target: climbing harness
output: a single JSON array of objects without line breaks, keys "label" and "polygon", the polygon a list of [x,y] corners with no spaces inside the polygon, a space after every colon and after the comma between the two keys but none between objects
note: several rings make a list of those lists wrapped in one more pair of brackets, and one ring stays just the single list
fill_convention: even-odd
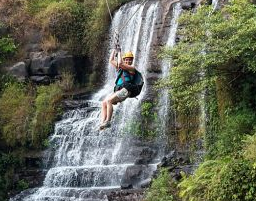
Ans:
[{"label": "climbing harness", "polygon": [[[131,74],[132,73],[126,72],[128,73],[125,77],[124,75],[124,71],[125,70],[121,69],[118,71],[118,75],[117,78],[115,82],[116,86],[114,88],[114,92],[115,92],[123,88],[125,88],[130,92],[129,98],[134,98],[139,95],[141,91],[144,84],[143,77],[140,72],[135,69],[135,73]],[[118,82],[121,77],[122,79],[122,83],[121,85],[117,85]],[[130,78],[129,81],[126,81],[125,78],[127,75],[131,77]]]}]

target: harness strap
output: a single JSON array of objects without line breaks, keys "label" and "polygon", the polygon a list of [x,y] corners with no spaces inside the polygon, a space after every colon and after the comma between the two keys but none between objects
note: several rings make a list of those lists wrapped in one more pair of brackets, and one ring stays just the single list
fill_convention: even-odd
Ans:
[{"label": "harness strap", "polygon": [[126,82],[125,79],[124,74],[123,76],[123,72],[122,70],[122,75],[121,76],[124,84]]},{"label": "harness strap", "polygon": [[[117,84],[117,83],[120,77],[122,78],[124,84],[126,82],[125,79],[124,75],[123,74],[123,69],[121,68],[120,67],[118,72],[120,72],[117,77],[115,83],[116,86]],[[132,81],[130,74],[132,74],[128,71],[127,71],[130,77],[130,81]],[[134,74],[135,74],[135,73],[134,72]]]}]

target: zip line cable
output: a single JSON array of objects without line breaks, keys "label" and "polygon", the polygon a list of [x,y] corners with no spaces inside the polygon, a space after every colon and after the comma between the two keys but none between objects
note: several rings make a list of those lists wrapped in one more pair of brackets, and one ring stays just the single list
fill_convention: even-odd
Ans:
[{"label": "zip line cable", "polygon": [[[134,16],[138,11],[140,8],[139,6],[137,9],[133,14],[124,24],[119,30],[118,32],[121,32],[122,31],[124,27],[126,27],[128,23]],[[143,0],[141,4],[144,4],[146,0]]]},{"label": "zip line cable", "polygon": [[110,9],[108,2],[108,0],[105,0],[107,5],[108,11],[112,22],[113,19]]}]

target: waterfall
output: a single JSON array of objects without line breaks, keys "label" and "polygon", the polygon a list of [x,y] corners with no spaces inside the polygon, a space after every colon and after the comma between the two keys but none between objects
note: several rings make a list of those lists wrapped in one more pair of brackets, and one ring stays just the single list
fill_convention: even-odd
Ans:
[{"label": "waterfall", "polygon": [[214,11],[218,9],[219,7],[219,0],[212,0],[212,4],[213,8]]},{"label": "waterfall", "polygon": [[[152,49],[153,36],[157,18],[161,15],[161,4],[157,1],[149,1],[144,4],[140,4],[136,2],[131,2],[124,5],[115,13],[110,30],[110,36],[114,36],[114,30],[120,28],[138,8],[138,11],[128,24],[128,25],[120,34],[120,44],[123,52],[130,50],[135,54],[135,66],[143,75],[145,79],[145,85],[142,92],[137,99],[129,99],[115,106],[111,127],[103,131],[99,131],[101,100],[107,95],[112,93],[115,79],[115,69],[109,65],[106,66],[107,73],[106,74],[105,85],[89,100],[87,100],[87,107],[66,112],[60,121],[55,124],[54,134],[50,138],[51,147],[49,153],[47,165],[49,169],[46,175],[44,182],[43,187],[35,189],[33,194],[27,196],[21,200],[30,201],[64,201],[68,200],[99,201],[107,200],[107,193],[121,188],[122,183],[129,182],[126,174],[131,174],[133,187],[140,188],[141,182],[148,179],[156,169],[160,160],[158,151],[162,148],[154,142],[145,142],[130,134],[124,136],[123,131],[128,121],[134,119],[142,101],[145,95],[148,91],[147,82],[148,73],[147,69]],[[169,30],[167,45],[173,46],[174,44],[177,27],[177,18],[181,12],[181,8],[180,4],[176,4],[173,11],[173,17]],[[168,112],[168,92],[164,92],[159,101],[162,106],[158,114],[165,116]],[[162,77],[167,77],[170,65],[164,62],[162,65]],[[147,163],[139,163],[140,157],[144,152],[151,158]],[[109,52],[106,60],[110,54],[113,38],[111,38],[109,45]],[[19,200],[14,198],[12,201]],[[164,123],[161,127],[165,127]]]},{"label": "waterfall", "polygon": [[[163,132],[166,133],[167,126],[165,125],[168,123],[169,119],[169,108],[170,102],[168,90],[164,90],[161,94],[161,98],[159,102],[159,105],[160,109],[158,113],[159,116],[163,117],[163,119],[161,127],[163,128]],[[180,15],[182,10],[181,5],[182,4],[178,3],[174,6],[173,11],[173,17],[171,23],[171,27],[168,34],[168,39],[166,43],[166,46],[169,47],[173,47],[175,44],[175,38],[178,26],[178,21],[177,23],[178,18]],[[166,61],[163,61],[162,64],[162,78],[167,78],[168,74],[169,76],[169,72],[171,65],[171,63]]]}]

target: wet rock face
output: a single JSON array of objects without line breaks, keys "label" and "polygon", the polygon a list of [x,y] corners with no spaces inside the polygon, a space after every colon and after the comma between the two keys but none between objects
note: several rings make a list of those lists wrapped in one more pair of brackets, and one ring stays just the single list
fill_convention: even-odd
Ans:
[{"label": "wet rock face", "polygon": [[68,72],[75,73],[74,64],[74,60],[72,55],[64,55],[62,56],[56,56],[51,62],[52,71],[53,71],[52,73],[56,75],[60,75],[62,73],[66,71]]},{"label": "wet rock face", "polygon": [[29,67],[30,75],[51,75],[54,74],[50,71],[52,71],[51,64],[51,59],[53,59],[49,56],[45,56],[41,55],[39,57],[31,59],[31,63]]},{"label": "wet rock face", "polygon": [[167,168],[172,178],[178,181],[179,180],[182,178],[181,173],[182,172],[186,173],[187,174],[192,174],[193,172],[197,167],[197,165],[191,162],[187,153],[183,152],[178,152],[175,150],[173,150],[163,157],[160,164],[158,166],[158,170],[154,172],[154,177],[157,177],[161,168]]},{"label": "wet rock face", "polygon": [[8,34],[9,32],[9,31],[7,27],[2,25],[1,27],[0,25],[0,35],[1,37]]},{"label": "wet rock face", "polygon": [[35,189],[28,189],[23,191],[19,194],[12,198],[10,198],[10,201],[23,201],[25,197],[35,192],[36,192],[37,188],[33,188]]},{"label": "wet rock face", "polygon": [[140,156],[136,159],[135,164],[138,165],[147,164],[153,160],[157,153],[157,151],[149,147],[144,147],[146,148],[143,148],[139,155]]},{"label": "wet rock face", "polygon": [[59,51],[59,52],[51,54],[52,55],[46,55],[42,52],[38,52],[32,53],[30,55],[30,64],[28,67],[30,76],[45,76],[54,77],[64,72],[69,72],[73,74],[75,73],[75,63],[72,55],[69,55],[67,52],[63,51]]},{"label": "wet rock face", "polygon": [[74,56],[65,51],[60,51],[48,55],[42,52],[31,52],[28,58],[21,62],[19,62],[12,66],[8,68],[8,72],[19,80],[24,81],[28,79],[35,83],[40,84],[49,84],[61,78],[62,73],[67,72],[74,75],[77,82],[82,83],[89,83],[89,78],[93,71],[92,63],[89,58],[80,56],[80,57]]},{"label": "wet rock face", "polygon": [[[21,181],[23,181],[27,183],[29,188],[33,188],[41,186],[45,177],[46,173],[44,169],[42,164],[43,158],[43,153],[41,152],[28,152],[24,157],[24,165],[21,167],[16,169],[13,177],[13,181],[12,182],[16,185]],[[23,193],[17,195],[17,200],[21,200],[22,201],[25,196],[30,193],[35,191],[35,189],[29,189],[22,192]],[[15,195],[21,191],[15,190],[13,191],[8,192],[9,196],[11,197]]]},{"label": "wet rock face", "polygon": [[25,62],[19,62],[15,64],[9,69],[9,72],[20,81],[25,81],[27,79],[28,75],[27,68]]},{"label": "wet rock face", "polygon": [[135,183],[137,183],[140,177],[142,172],[143,172],[143,166],[137,165],[135,166],[131,166],[127,168],[125,173],[121,181],[121,188],[123,189],[132,188]]},{"label": "wet rock face", "polygon": [[190,10],[195,8],[196,7],[197,1],[195,0],[194,1],[192,0],[188,1],[183,1],[181,4],[183,10]]},{"label": "wet rock face", "polygon": [[133,189],[131,190],[123,190],[109,193],[107,196],[107,200],[110,201],[138,201],[143,200],[144,190],[139,189],[137,190]]}]

